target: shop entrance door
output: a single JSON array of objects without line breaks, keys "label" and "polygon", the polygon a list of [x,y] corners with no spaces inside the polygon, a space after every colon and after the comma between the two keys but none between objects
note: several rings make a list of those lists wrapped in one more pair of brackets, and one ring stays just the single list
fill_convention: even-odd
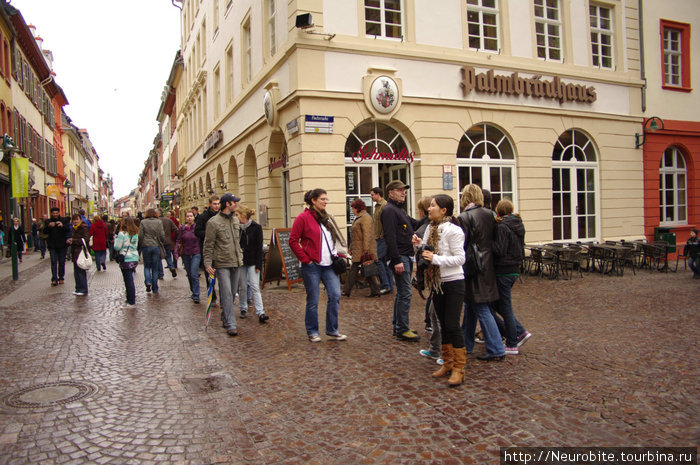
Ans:
[{"label": "shop entrance door", "polygon": [[[388,198],[388,192],[386,192],[386,186],[392,181],[399,180],[405,184],[410,185],[410,177],[408,165],[404,163],[404,164],[378,164],[379,185],[385,190],[384,195],[387,200]],[[409,212],[409,217],[412,210],[410,209],[411,197],[410,192],[407,192],[406,201],[402,206],[405,211]]]},{"label": "shop entrance door", "polygon": [[592,240],[596,237],[595,169],[591,167],[562,166],[553,168],[553,240],[557,241],[586,240]]}]

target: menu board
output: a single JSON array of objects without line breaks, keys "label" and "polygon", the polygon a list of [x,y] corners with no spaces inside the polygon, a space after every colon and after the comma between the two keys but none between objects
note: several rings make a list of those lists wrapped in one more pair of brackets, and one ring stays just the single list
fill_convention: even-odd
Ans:
[{"label": "menu board", "polygon": [[292,229],[273,229],[270,247],[266,259],[262,285],[276,280],[278,285],[283,275],[287,282],[288,288],[291,292],[291,285],[297,282],[303,281],[299,261],[289,245],[289,237]]}]

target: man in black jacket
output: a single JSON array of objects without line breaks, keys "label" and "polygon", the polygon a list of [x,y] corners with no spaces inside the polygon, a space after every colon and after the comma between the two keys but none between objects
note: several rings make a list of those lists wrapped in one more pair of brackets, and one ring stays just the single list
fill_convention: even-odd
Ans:
[{"label": "man in black jacket", "polygon": [[44,222],[43,233],[47,235],[46,244],[50,254],[52,275],[51,284],[53,286],[64,283],[65,266],[67,247],[67,240],[70,235],[71,230],[70,222],[60,217],[60,210],[56,207],[50,208],[51,217]]},{"label": "man in black jacket", "polygon": [[[204,241],[206,230],[206,225],[210,218],[218,214],[220,207],[220,199],[218,195],[212,195],[209,199],[209,207],[196,217],[195,229],[194,233],[198,237],[200,245],[200,249],[203,253],[204,247]],[[205,271],[205,277],[208,289],[210,282],[209,274]],[[213,291],[212,303],[216,302],[216,290]],[[204,269],[204,260],[202,260],[200,264],[200,268]]]},{"label": "man in black jacket", "polygon": [[394,333],[399,339],[407,341],[417,341],[421,338],[409,328],[409,313],[411,304],[412,290],[411,285],[413,246],[412,242],[415,220],[409,217],[405,211],[400,206],[405,202],[406,192],[409,186],[398,180],[393,180],[385,187],[389,198],[381,213],[381,220],[387,248],[387,256],[390,262],[390,268],[394,271],[394,275],[397,292],[395,297],[393,321]]}]

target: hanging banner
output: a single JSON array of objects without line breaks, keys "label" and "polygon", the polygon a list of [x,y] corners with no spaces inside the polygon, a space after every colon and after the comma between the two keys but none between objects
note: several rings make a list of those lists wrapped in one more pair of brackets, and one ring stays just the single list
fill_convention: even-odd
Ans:
[{"label": "hanging banner", "polygon": [[93,215],[94,205],[94,201],[88,201],[88,210],[87,212],[88,216],[92,216]]},{"label": "hanging banner", "polygon": [[29,163],[29,159],[25,158],[12,158],[11,163],[12,177],[11,181],[12,187],[12,198],[23,198],[29,196],[29,184],[28,179]]}]

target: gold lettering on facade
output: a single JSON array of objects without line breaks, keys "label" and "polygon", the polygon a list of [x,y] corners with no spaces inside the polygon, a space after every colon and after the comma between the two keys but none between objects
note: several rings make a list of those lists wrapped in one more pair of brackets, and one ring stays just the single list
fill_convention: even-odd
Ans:
[{"label": "gold lettering on facade", "polygon": [[483,93],[501,94],[541,98],[555,99],[562,103],[570,102],[591,103],[596,101],[597,97],[595,87],[562,82],[558,76],[554,76],[551,80],[544,80],[539,74],[529,78],[521,77],[518,72],[513,72],[510,76],[506,75],[495,74],[494,70],[490,69],[483,73],[476,73],[475,67],[465,66],[461,68],[462,79],[460,83],[465,98],[472,91]]}]

